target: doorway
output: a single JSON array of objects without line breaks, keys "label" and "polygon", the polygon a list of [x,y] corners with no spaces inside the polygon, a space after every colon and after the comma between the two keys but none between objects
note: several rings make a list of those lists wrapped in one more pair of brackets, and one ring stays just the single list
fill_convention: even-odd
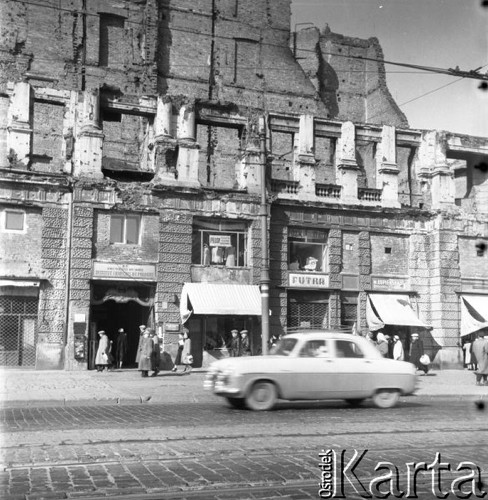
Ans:
[{"label": "doorway", "polygon": [[148,325],[152,324],[152,307],[141,305],[134,301],[129,301],[125,303],[119,303],[112,300],[108,300],[102,304],[91,306],[90,336],[89,349],[89,358],[88,369],[95,369],[95,363],[94,362],[98,346],[98,337],[97,332],[104,329],[107,335],[114,343],[113,353],[115,349],[115,342],[118,329],[123,328],[127,332],[128,342],[128,351],[123,364],[123,368],[133,368],[137,367],[136,358],[139,340],[139,325],[143,324]]}]

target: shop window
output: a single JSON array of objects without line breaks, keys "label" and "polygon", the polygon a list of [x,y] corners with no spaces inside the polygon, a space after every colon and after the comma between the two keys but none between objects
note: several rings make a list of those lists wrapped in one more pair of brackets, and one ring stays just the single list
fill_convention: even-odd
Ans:
[{"label": "shop window", "polygon": [[311,292],[299,292],[291,293],[289,294],[288,307],[287,328],[328,328],[328,294]]},{"label": "shop window", "polygon": [[25,213],[21,211],[5,210],[5,229],[9,231],[23,231],[25,223]]},{"label": "shop window", "polygon": [[327,272],[328,268],[328,256],[327,233],[324,231],[319,231],[307,229],[295,228],[290,228],[288,240],[289,244],[288,262],[290,270],[299,270],[311,272]]},{"label": "shop window", "polygon": [[194,264],[208,266],[243,267],[247,265],[247,232],[246,224],[241,222],[220,221],[208,220],[195,221],[193,230],[192,263]]},{"label": "shop window", "polygon": [[141,217],[138,215],[112,215],[110,219],[110,243],[135,244],[140,244],[140,239]]}]

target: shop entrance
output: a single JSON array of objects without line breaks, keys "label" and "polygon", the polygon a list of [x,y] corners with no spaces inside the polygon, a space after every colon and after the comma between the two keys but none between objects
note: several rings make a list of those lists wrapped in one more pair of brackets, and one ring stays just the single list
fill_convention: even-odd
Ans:
[{"label": "shop entrance", "polygon": [[137,368],[136,357],[139,341],[139,325],[153,325],[152,288],[140,290],[136,287],[126,288],[118,286],[116,294],[114,288],[100,287],[96,286],[92,295],[92,303],[90,313],[90,333],[88,359],[88,369],[95,369],[95,358],[98,346],[98,331],[104,330],[109,338],[113,343],[113,354],[115,350],[115,345],[118,328],[124,328],[128,338],[128,350],[123,363],[123,368]]}]

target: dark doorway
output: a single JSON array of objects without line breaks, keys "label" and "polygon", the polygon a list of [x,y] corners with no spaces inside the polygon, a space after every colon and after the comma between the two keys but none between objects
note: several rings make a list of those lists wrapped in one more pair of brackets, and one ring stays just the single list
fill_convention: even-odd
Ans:
[{"label": "dark doorway", "polygon": [[123,364],[123,368],[134,368],[137,366],[135,362],[139,339],[139,325],[144,324],[144,325],[153,324],[150,315],[152,311],[151,307],[141,305],[134,301],[130,301],[126,303],[119,303],[109,300],[103,304],[91,306],[91,318],[89,360],[89,369],[95,369],[94,362],[98,345],[98,337],[97,332],[100,330],[105,330],[110,340],[114,341],[114,352],[117,333],[119,328],[124,328],[128,336],[128,352]]}]

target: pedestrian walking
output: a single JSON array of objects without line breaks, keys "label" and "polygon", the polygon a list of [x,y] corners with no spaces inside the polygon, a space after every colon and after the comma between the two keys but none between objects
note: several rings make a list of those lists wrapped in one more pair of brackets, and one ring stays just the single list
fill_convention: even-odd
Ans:
[{"label": "pedestrian walking", "polygon": [[429,369],[427,365],[421,363],[420,359],[424,354],[424,348],[422,340],[419,337],[419,333],[412,333],[411,338],[411,342],[409,352],[409,361],[416,366],[417,370],[423,370],[426,375]]},{"label": "pedestrian walking", "polygon": [[185,338],[186,332],[181,332],[180,334],[179,332],[178,344],[178,348],[174,363],[174,365],[172,369],[172,373],[177,371],[177,367],[182,364],[182,358],[183,350],[185,346]]},{"label": "pedestrian walking", "polygon": [[230,357],[238,357],[239,355],[240,344],[239,333],[237,329],[233,329],[232,331],[231,329],[231,338],[229,348],[229,353]]},{"label": "pedestrian walking", "polygon": [[240,333],[241,338],[240,339],[240,356],[250,356],[251,354],[250,343],[248,335],[248,330],[242,330]]},{"label": "pedestrian walking", "polygon": [[468,336],[462,347],[464,355],[464,367],[469,370],[473,370],[473,364],[472,359],[473,361],[472,350],[472,344],[470,336]]},{"label": "pedestrian walking", "polygon": [[137,350],[136,355],[136,363],[140,362],[139,361],[141,344],[142,340],[143,337],[146,329],[146,325],[140,325],[139,328],[139,338]]},{"label": "pedestrian walking", "polygon": [[481,331],[473,343],[472,350],[477,362],[478,367],[475,372],[476,378],[476,385],[488,384],[488,340],[484,336],[484,335]]},{"label": "pedestrian walking", "polygon": [[182,352],[182,362],[184,366],[185,367],[183,372],[185,373],[186,372],[190,373],[192,371],[193,357],[191,353],[191,342],[189,337],[188,332],[184,331],[184,344]]},{"label": "pedestrian walking", "polygon": [[377,348],[383,357],[388,357],[388,343],[384,334],[380,332],[377,335],[377,339],[376,344]]},{"label": "pedestrian walking", "polygon": [[148,377],[148,371],[152,369],[151,359],[154,349],[154,343],[150,335],[149,329],[146,329],[143,334],[142,338],[140,340],[140,347],[138,353],[139,354],[138,369],[141,373],[141,377]]},{"label": "pedestrian walking", "polygon": [[404,359],[404,350],[403,345],[398,335],[394,335],[393,342],[393,359],[401,361],[405,360]]},{"label": "pedestrian walking", "polygon": [[121,368],[128,349],[128,339],[127,334],[123,328],[119,328],[118,333],[116,340],[115,355],[115,363],[117,368]]},{"label": "pedestrian walking", "polygon": [[101,329],[98,333],[99,337],[99,342],[96,356],[95,361],[96,368],[98,372],[103,372],[101,371],[107,370],[110,363],[109,352],[110,343],[105,331]]},{"label": "pedestrian walking", "polygon": [[153,330],[149,329],[150,336],[153,342],[153,351],[151,357],[151,367],[153,371],[152,377],[156,377],[159,372],[159,368],[161,357],[159,338]]}]

